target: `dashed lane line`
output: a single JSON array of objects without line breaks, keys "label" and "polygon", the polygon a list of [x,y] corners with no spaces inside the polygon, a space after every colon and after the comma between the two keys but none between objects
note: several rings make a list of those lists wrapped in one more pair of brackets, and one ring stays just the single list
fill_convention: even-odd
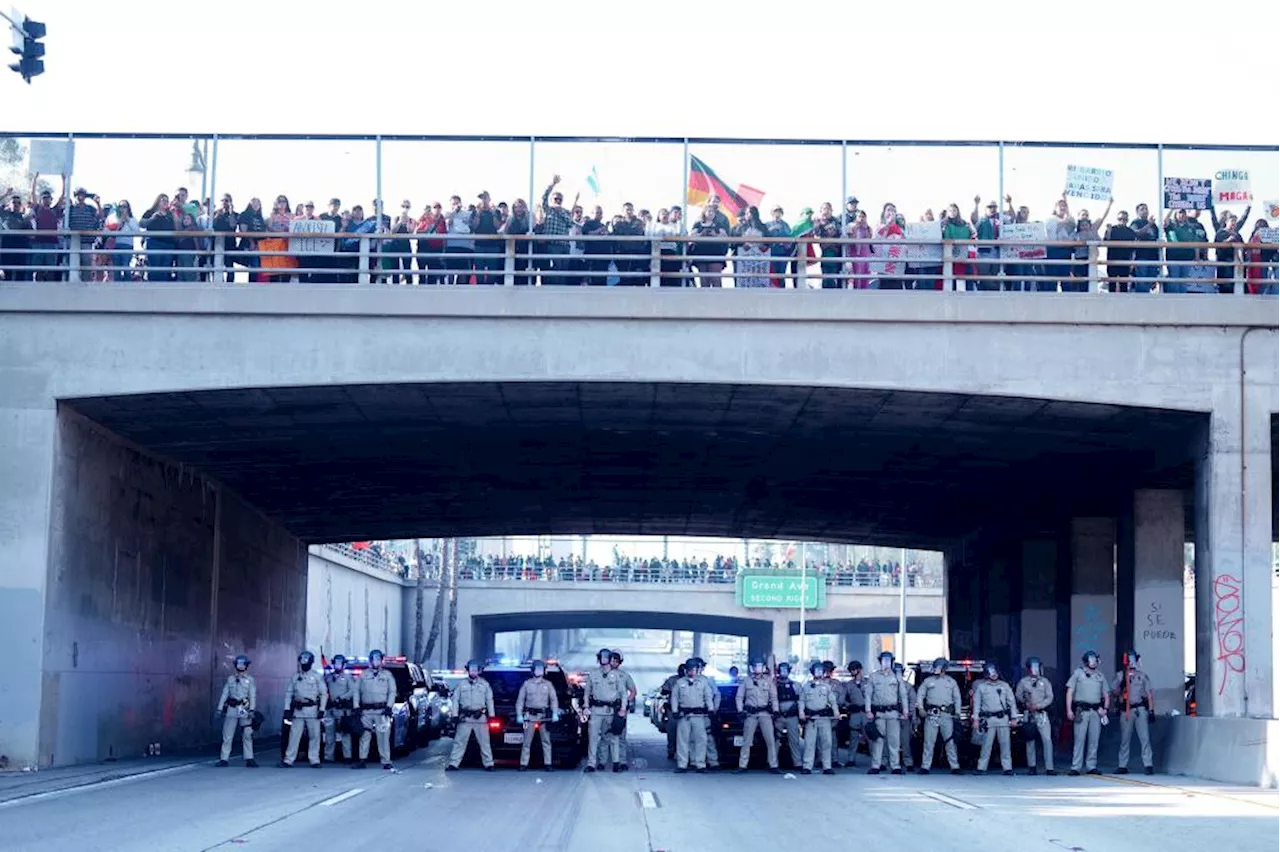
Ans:
[{"label": "dashed lane line", "polygon": [[1099,780],[1150,788],[1159,790],[1174,791],[1188,795],[1206,796],[1236,803],[1248,804],[1275,811],[1280,809],[1280,805],[1271,804],[1206,790],[1198,790],[1170,784],[1163,784],[1145,781],[1139,779],[1110,775],[1093,776]]},{"label": "dashed lane line", "polygon": [[938,802],[962,810],[977,810],[980,806],[955,798],[939,792],[926,790],[921,790],[919,794]]},{"label": "dashed lane line", "polygon": [[355,788],[318,803],[321,806],[330,807],[354,797],[364,792],[364,788]]},{"label": "dashed lane line", "polygon": [[644,809],[652,809],[660,807],[659,803],[656,796],[653,792],[645,790],[639,790],[638,794],[641,805]]}]

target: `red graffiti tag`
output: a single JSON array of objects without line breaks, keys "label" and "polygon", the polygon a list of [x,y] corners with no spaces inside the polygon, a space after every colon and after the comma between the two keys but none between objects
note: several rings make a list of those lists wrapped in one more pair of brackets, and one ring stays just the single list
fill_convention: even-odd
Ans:
[{"label": "red graffiti tag", "polygon": [[1232,674],[1243,674],[1245,666],[1243,616],[1241,600],[1241,581],[1233,575],[1222,574],[1215,577],[1213,587],[1215,604],[1215,628],[1218,645],[1218,660],[1223,664],[1223,675],[1217,694],[1222,695]]}]

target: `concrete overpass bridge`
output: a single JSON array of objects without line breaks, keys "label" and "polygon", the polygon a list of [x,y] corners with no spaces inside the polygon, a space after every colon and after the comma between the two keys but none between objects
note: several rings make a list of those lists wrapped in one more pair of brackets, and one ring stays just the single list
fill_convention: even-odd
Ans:
[{"label": "concrete overpass bridge", "polygon": [[[445,535],[621,533],[793,538],[941,548],[947,555],[947,628],[953,652],[1014,660],[1034,651],[1061,677],[1087,643],[1114,665],[1118,647],[1137,642],[1165,699],[1181,684],[1181,591],[1183,541],[1196,541],[1201,713],[1187,731],[1273,716],[1271,554],[1276,519],[1277,323],[1275,301],[1256,297],[682,291],[529,288],[73,287],[0,287],[0,525],[6,544],[0,622],[31,663],[0,672],[0,748],[17,761],[68,762],[140,747],[159,732],[174,745],[209,739],[208,711],[231,656],[247,649],[266,692],[278,689],[303,638],[306,545],[328,541]],[[1243,765],[1269,768],[1264,748],[1241,745]],[[1233,741],[1265,744],[1268,734],[1251,728]]]}]

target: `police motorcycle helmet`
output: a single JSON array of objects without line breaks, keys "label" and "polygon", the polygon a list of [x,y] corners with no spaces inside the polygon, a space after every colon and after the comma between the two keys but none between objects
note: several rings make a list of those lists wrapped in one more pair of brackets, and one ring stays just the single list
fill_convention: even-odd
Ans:
[{"label": "police motorcycle helmet", "polygon": [[1124,656],[1124,663],[1126,667],[1132,667],[1137,665],[1141,661],[1141,656],[1135,649],[1128,649]]},{"label": "police motorcycle helmet", "polygon": [[905,669],[904,665],[900,662],[894,662],[892,665],[892,670],[896,675],[901,676],[905,673]]},{"label": "police motorcycle helmet", "polygon": [[233,667],[238,671],[244,672],[247,671],[252,661],[245,655],[241,654],[236,656],[233,662]]},{"label": "police motorcycle helmet", "polygon": [[256,733],[262,726],[264,724],[265,718],[264,714],[261,711],[253,710],[250,715],[249,727]]},{"label": "police motorcycle helmet", "polygon": [[384,653],[379,649],[374,649],[369,652],[368,658],[371,666],[381,666],[384,659]]},{"label": "police motorcycle helmet", "polygon": [[763,674],[766,667],[766,663],[764,659],[760,657],[755,657],[750,659],[748,666],[749,672],[753,675]]},{"label": "police motorcycle helmet", "polygon": [[[894,660],[894,656],[892,652],[888,651],[882,651],[877,658],[878,662],[882,668],[892,668],[892,664]],[[886,661],[888,665],[886,667]]]},{"label": "police motorcycle helmet", "polygon": [[627,722],[626,716],[616,713],[611,718],[609,733],[616,736],[620,736],[625,733]]},{"label": "police motorcycle helmet", "polygon": [[778,664],[777,668],[778,676],[786,678],[790,676],[791,672],[791,664],[785,661]]},{"label": "police motorcycle helmet", "polygon": [[931,669],[934,674],[941,674],[945,673],[949,661],[945,658],[940,657],[934,659],[931,666]]},{"label": "police motorcycle helmet", "polygon": [[855,673],[863,670],[863,665],[861,661],[857,660],[853,660],[848,665],[848,670],[851,675]]},{"label": "police motorcycle helmet", "polygon": [[341,654],[336,654],[331,661],[331,667],[336,672],[340,672],[344,670],[346,662],[345,656]]},{"label": "police motorcycle helmet", "polygon": [[861,728],[869,743],[880,740],[883,736],[875,720],[866,720]]},{"label": "police motorcycle helmet", "polygon": [[811,661],[809,668],[810,677],[818,678],[824,671],[824,667],[822,662],[818,660]]},{"label": "police motorcycle helmet", "polygon": [[1040,658],[1036,656],[1031,656],[1026,659],[1025,664],[1026,668],[1031,675],[1037,677],[1041,676],[1042,672],[1042,662]]},{"label": "police motorcycle helmet", "polygon": [[612,651],[607,648],[602,648],[597,652],[596,659],[602,666],[610,663]]},{"label": "police motorcycle helmet", "polygon": [[310,670],[314,664],[315,658],[312,652],[305,650],[299,654],[297,659],[300,669],[305,672]]},{"label": "police motorcycle helmet", "polygon": [[[1100,663],[1100,658],[1096,651],[1092,650],[1087,650],[1082,654],[1081,659],[1083,665],[1087,668],[1096,668]],[[1094,661],[1091,666],[1090,660]]]},{"label": "police motorcycle helmet", "polygon": [[465,665],[465,669],[469,675],[472,669],[475,669],[478,675],[482,668],[481,663],[475,659],[469,659]]},{"label": "police motorcycle helmet", "polygon": [[998,679],[999,675],[999,667],[997,663],[993,661],[987,661],[984,665],[984,675],[990,679]]},{"label": "police motorcycle helmet", "polygon": [[546,664],[543,660],[535,659],[530,664],[530,673],[536,677],[544,675],[546,670]]}]

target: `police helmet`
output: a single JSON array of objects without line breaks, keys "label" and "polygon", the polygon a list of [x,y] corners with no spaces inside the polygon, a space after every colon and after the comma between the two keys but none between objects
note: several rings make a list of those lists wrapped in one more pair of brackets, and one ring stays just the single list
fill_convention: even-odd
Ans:
[{"label": "police helmet", "polygon": [[892,662],[894,658],[894,654],[891,652],[886,650],[881,652],[878,656],[878,661],[882,663],[886,660]]},{"label": "police helmet", "polygon": [[822,662],[822,666],[824,673],[829,674],[833,673],[835,671],[836,667],[835,663],[830,660],[825,660]]},{"label": "police helmet", "polygon": [[705,668],[706,664],[705,660],[698,656],[693,657],[694,665],[698,668]]},{"label": "police helmet", "polygon": [[615,661],[620,664],[622,663],[624,659],[622,655],[619,651],[615,650],[610,650],[609,657],[611,662]]},{"label": "police helmet", "polygon": [[245,655],[242,654],[235,657],[233,665],[237,669],[243,669],[247,670],[251,663],[250,659]]},{"label": "police helmet", "polygon": [[372,649],[369,653],[368,657],[371,665],[375,664],[375,659],[377,664],[381,664],[384,658],[383,652],[379,649]]},{"label": "police helmet", "polygon": [[863,670],[863,665],[861,661],[857,660],[853,660],[848,665],[848,670],[851,674],[855,672]]},{"label": "police helmet", "polygon": [[310,667],[314,662],[314,656],[312,652],[305,650],[298,655],[298,665]]},{"label": "police helmet", "polygon": [[678,677],[684,677],[687,673],[687,663],[682,663],[678,665],[676,673]]},{"label": "police helmet", "polygon": [[696,657],[691,657],[687,659],[682,667],[686,674],[700,667],[700,660]]},{"label": "police helmet", "polygon": [[810,663],[809,670],[811,675],[816,676],[823,671],[823,664],[819,660],[815,660]]},{"label": "police helmet", "polygon": [[473,668],[479,671],[482,667],[480,662],[474,659],[469,659],[466,663],[465,668],[468,672]]},{"label": "police helmet", "polygon": [[611,659],[611,650],[607,648],[602,648],[597,652],[596,659],[599,661],[606,663]]},{"label": "police helmet", "polygon": [[1096,665],[1100,660],[1099,654],[1092,650],[1087,650],[1082,654],[1081,659],[1082,663],[1087,666],[1089,665],[1090,657],[1094,660]]},{"label": "police helmet", "polygon": [[931,668],[936,673],[944,673],[948,665],[948,659],[940,657],[933,660]]},{"label": "police helmet", "polygon": [[539,674],[539,670],[545,672],[546,668],[546,664],[543,660],[535,659],[530,663],[530,671],[535,675]]},{"label": "police helmet", "polygon": [[1026,667],[1029,671],[1038,672],[1042,667],[1042,662],[1040,658],[1036,656],[1031,656],[1027,658],[1025,663]]},{"label": "police helmet", "polygon": [[346,660],[345,656],[341,654],[337,654],[332,659],[332,665],[335,670],[340,670],[345,666]]},{"label": "police helmet", "polygon": [[892,669],[896,674],[901,675],[905,672],[905,666],[900,662],[893,662]]},{"label": "police helmet", "polygon": [[1125,658],[1128,664],[1132,665],[1138,662],[1142,658],[1136,650],[1130,649],[1126,653]]},{"label": "police helmet", "polygon": [[777,668],[779,675],[785,676],[789,676],[791,671],[791,666],[789,662],[780,662]]},{"label": "police helmet", "polygon": [[993,661],[989,661],[984,664],[984,671],[987,677],[999,677],[999,667],[997,663]]}]

